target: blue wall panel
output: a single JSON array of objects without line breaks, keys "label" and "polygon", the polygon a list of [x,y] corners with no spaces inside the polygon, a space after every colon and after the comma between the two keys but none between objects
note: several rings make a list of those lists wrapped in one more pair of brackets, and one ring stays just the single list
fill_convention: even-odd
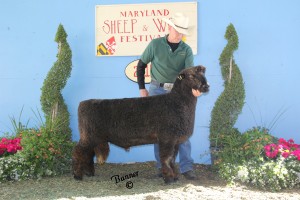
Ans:
[{"label": "blue wall panel", "polygon": [[[199,98],[196,116],[195,131],[191,139],[193,157],[197,163],[209,163],[210,159],[208,154],[209,140],[208,141],[210,114],[216,100],[223,90],[223,86],[218,59],[227,41],[223,37],[228,24],[233,22],[239,37],[239,48],[235,53],[235,59],[242,73],[245,82],[246,96],[246,103],[236,125],[241,132],[258,125],[267,126],[276,137],[293,138],[300,144],[300,125],[297,121],[300,117],[300,96],[298,87],[300,83],[300,73],[299,62],[297,58],[300,54],[300,14],[298,10],[300,6],[300,2],[296,0],[285,1],[281,0],[256,0],[248,1],[230,0],[224,1],[212,0],[208,1],[198,0],[198,53],[195,57],[195,64],[201,64],[207,66],[207,77],[211,86],[210,93]],[[0,10],[0,136],[7,132],[11,132],[12,127],[9,117],[17,118],[24,106],[21,121],[25,123],[30,118],[30,127],[38,124],[32,111],[41,110],[40,101],[41,88],[45,77],[56,60],[57,46],[54,40],[58,25],[62,23],[68,35],[68,39],[73,55],[73,68],[71,76],[63,92],[64,97],[71,115],[71,128],[73,132],[73,139],[78,141],[79,137],[77,125],[77,108],[80,101],[91,98],[119,98],[138,97],[139,93],[137,84],[126,78],[124,71],[128,63],[139,58],[138,56],[118,57],[96,57],[94,51],[94,15],[95,5],[103,4],[144,3],[161,3],[161,1],[141,1],[117,0],[113,2],[109,1],[91,0],[40,1],[2,0]],[[132,162],[154,160],[152,144],[141,147],[133,147],[129,153],[113,145],[108,162]],[[166,2],[184,2],[175,0]],[[273,127],[271,124],[278,119]]]}]

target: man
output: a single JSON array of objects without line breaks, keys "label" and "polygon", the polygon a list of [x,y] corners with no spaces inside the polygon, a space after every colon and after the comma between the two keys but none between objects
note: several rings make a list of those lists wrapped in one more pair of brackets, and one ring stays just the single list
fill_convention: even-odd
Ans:
[{"label": "man", "polygon": [[[151,41],[144,51],[138,63],[137,70],[138,83],[140,91],[140,96],[143,97],[162,94],[170,92],[173,83],[181,70],[188,67],[194,66],[193,57],[193,53],[191,47],[182,41],[183,36],[188,34],[189,19],[183,13],[176,13],[171,19],[163,19],[168,25],[168,33],[165,37],[157,38]],[[192,180],[197,178],[193,170],[193,160],[191,157],[191,144],[189,140],[179,145],[179,165],[180,171],[187,179]],[[144,77],[146,65],[151,62],[151,81],[149,91],[145,88],[145,79]],[[158,145],[154,143],[154,151],[157,162],[157,167],[161,168]]]}]

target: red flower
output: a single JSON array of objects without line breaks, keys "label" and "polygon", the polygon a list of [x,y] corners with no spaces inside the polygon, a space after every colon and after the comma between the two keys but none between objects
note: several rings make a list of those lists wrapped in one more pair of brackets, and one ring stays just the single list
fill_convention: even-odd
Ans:
[{"label": "red flower", "polygon": [[300,149],[298,149],[294,151],[290,154],[293,155],[296,157],[298,158],[296,159],[300,161]]},{"label": "red flower", "polygon": [[286,158],[291,154],[288,152],[283,152],[282,155],[285,159]]},{"label": "red flower", "polygon": [[277,156],[278,152],[278,148],[276,144],[268,144],[270,145],[266,145],[264,148],[266,152],[266,156],[270,158],[275,158]]},{"label": "red flower", "polygon": [[21,144],[20,146],[21,138],[17,138],[13,139],[2,138],[0,142],[0,156],[4,155],[6,153],[13,154],[17,152],[17,151],[22,149]]},{"label": "red flower", "polygon": [[288,143],[293,144],[294,144],[294,140],[293,139],[289,139],[288,142]]},{"label": "red flower", "polygon": [[295,144],[293,139],[289,139],[287,142],[285,139],[281,138],[278,140],[278,144],[271,144],[267,145],[264,147],[265,151],[267,157],[271,158],[275,158],[278,154],[281,154],[282,157],[286,158],[290,156],[291,155],[295,156],[299,161],[300,159],[300,145],[296,144]]},{"label": "red flower", "polygon": [[0,148],[0,156],[4,154],[5,153],[5,149]]}]

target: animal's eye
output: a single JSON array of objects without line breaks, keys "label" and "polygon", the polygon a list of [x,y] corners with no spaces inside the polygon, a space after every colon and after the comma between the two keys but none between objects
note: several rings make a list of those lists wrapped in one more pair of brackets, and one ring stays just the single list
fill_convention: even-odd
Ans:
[{"label": "animal's eye", "polygon": [[194,75],[190,74],[188,74],[188,77],[191,79],[195,77]]},{"label": "animal's eye", "polygon": [[206,69],[205,67],[201,66],[199,67],[195,70],[199,73],[205,73]]}]

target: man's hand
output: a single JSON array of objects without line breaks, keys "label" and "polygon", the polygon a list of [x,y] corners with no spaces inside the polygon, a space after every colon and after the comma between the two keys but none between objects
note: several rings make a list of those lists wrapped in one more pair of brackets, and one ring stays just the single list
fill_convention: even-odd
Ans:
[{"label": "man's hand", "polygon": [[192,92],[195,97],[199,97],[202,93],[198,90],[192,89]]},{"label": "man's hand", "polygon": [[141,97],[145,97],[149,96],[149,94],[147,90],[148,89],[140,89],[140,95]]}]

